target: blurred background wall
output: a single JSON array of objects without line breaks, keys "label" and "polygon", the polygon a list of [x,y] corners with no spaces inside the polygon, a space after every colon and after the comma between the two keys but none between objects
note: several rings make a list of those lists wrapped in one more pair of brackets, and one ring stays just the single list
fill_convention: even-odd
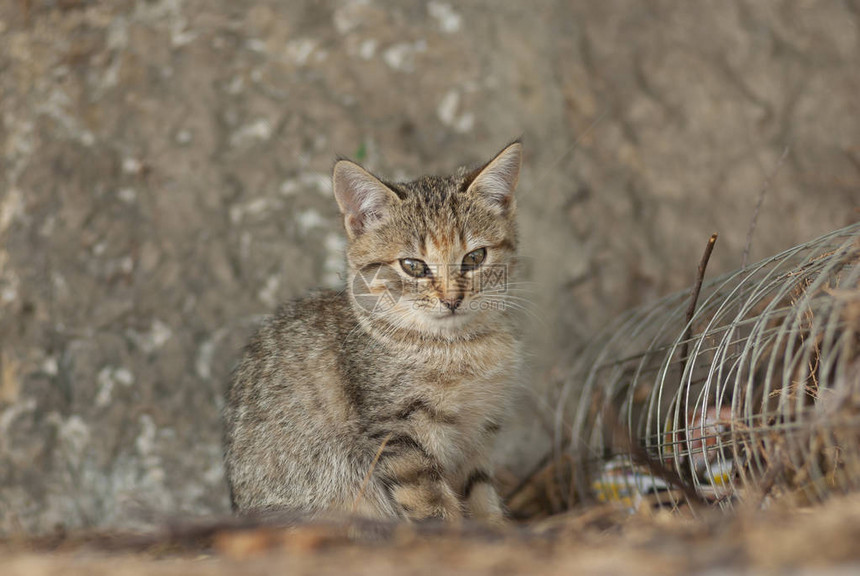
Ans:
[{"label": "blurred background wall", "polygon": [[532,282],[528,335],[529,367],[515,421],[499,452],[509,479],[523,473],[548,445],[551,366],[565,364],[593,332],[622,310],[689,285],[709,233],[720,233],[708,275],[738,268],[760,191],[770,179],[752,244],[752,261],[857,220],[860,188],[860,3],[853,0],[815,0],[696,2],[441,1],[185,0],[4,0],[0,5],[0,520],[0,532],[68,527],[137,525],[162,516],[224,512],[229,508],[221,468],[219,409],[231,366],[263,314],[312,287],[341,284],[343,236],[328,174],[336,155],[350,156],[388,178],[408,178],[485,160],[517,135],[524,138],[526,157],[519,195],[525,273]]}]

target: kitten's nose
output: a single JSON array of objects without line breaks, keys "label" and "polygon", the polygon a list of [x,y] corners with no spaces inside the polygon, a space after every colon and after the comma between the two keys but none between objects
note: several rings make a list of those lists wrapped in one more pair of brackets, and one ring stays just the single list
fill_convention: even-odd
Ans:
[{"label": "kitten's nose", "polygon": [[460,295],[452,298],[448,298],[440,299],[441,303],[448,309],[453,313],[459,307],[463,300],[463,296]]}]

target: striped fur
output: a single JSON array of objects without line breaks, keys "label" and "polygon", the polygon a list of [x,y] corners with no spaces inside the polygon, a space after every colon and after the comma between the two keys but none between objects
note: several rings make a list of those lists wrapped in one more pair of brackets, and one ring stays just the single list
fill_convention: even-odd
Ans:
[{"label": "striped fur", "polygon": [[[445,177],[426,177],[407,183],[384,183],[348,160],[335,164],[334,190],[348,234],[347,261],[352,278],[369,276],[368,291],[351,281],[342,292],[319,292],[284,306],[253,337],[229,387],[224,414],[226,474],[236,511],[291,509],[308,513],[341,512],[380,518],[444,518],[477,517],[489,522],[502,522],[502,505],[493,485],[491,447],[507,411],[521,357],[513,323],[497,281],[487,275],[501,271],[511,277],[517,241],[514,198],[521,158],[520,143],[514,142],[482,168]],[[427,262],[431,274],[417,279],[409,276],[399,262],[406,257]],[[459,266],[466,254],[486,247],[484,262],[472,271]],[[367,299],[387,292],[395,297],[384,307],[368,308]]]}]

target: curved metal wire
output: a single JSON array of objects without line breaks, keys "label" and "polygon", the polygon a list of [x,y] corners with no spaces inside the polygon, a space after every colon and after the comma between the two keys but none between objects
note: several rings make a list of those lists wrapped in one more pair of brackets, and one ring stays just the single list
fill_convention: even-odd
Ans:
[{"label": "curved metal wire", "polygon": [[572,477],[558,479],[569,483],[572,501],[613,501],[634,508],[644,505],[676,507],[694,500],[730,508],[742,500],[763,506],[778,498],[790,498],[793,503],[819,502],[830,494],[860,488],[860,224],[855,224],[705,284],[689,327],[693,336],[686,341],[688,294],[679,293],[625,314],[601,333],[583,353],[562,386],[556,416],[555,456],[574,461]]}]

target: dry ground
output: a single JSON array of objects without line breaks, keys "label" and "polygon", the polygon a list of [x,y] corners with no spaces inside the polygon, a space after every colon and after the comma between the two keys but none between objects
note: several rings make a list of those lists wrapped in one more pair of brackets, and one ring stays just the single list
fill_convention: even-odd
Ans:
[{"label": "dry ground", "polygon": [[102,533],[57,535],[36,540],[7,541],[0,546],[0,571],[4,576],[177,574],[196,575],[292,573],[297,574],[440,574],[667,574],[796,573],[852,574],[860,570],[860,495],[837,498],[818,508],[746,513],[731,516],[707,513],[696,520],[664,512],[646,515],[630,515],[598,507],[495,533],[472,526],[453,528],[434,525],[388,527],[375,540],[349,538],[344,527],[312,525],[291,528],[238,526],[229,527],[230,522],[174,526],[159,533],[135,534]]}]

